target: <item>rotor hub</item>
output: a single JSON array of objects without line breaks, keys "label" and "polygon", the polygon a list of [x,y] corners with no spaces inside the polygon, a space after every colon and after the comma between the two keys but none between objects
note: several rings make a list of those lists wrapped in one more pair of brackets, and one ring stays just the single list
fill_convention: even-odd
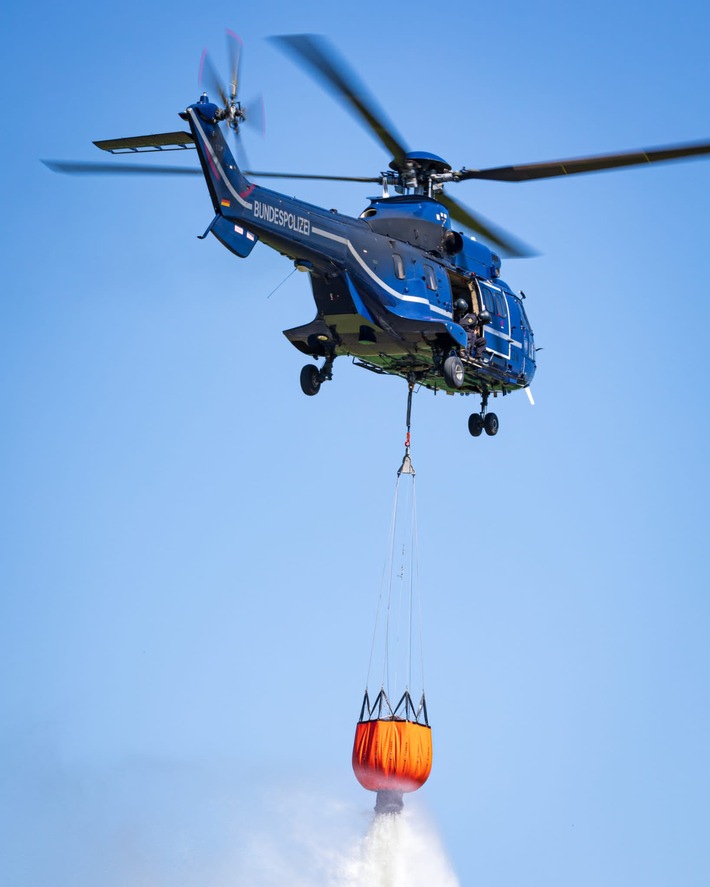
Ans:
[{"label": "rotor hub", "polygon": [[440,189],[440,183],[451,171],[451,167],[443,158],[428,152],[415,151],[406,153],[402,158],[394,158],[388,166],[394,172],[382,174],[387,178],[389,184],[394,184],[397,189],[404,193],[411,191],[432,196],[435,191]]},{"label": "rotor hub", "polygon": [[416,170],[422,175],[427,176],[433,173],[441,173],[451,171],[451,166],[442,158],[437,155],[428,152],[414,151],[412,152],[407,152],[401,160],[397,158],[393,159],[389,165],[390,169],[394,170],[400,173],[404,173],[411,170]]}]

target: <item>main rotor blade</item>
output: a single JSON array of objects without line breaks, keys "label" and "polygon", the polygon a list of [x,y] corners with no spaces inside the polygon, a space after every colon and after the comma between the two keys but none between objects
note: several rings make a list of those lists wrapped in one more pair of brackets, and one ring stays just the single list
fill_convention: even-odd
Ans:
[{"label": "main rotor blade", "polygon": [[[156,165],[101,162],[67,161],[41,160],[51,171],[68,174],[109,174],[170,175],[202,175],[202,169],[197,167],[162,166]],[[245,175],[260,178],[269,178],[338,181],[347,181],[367,183],[378,183],[380,178],[330,175],[243,170]]]},{"label": "main rotor blade", "polygon": [[395,132],[363,85],[359,83],[356,76],[348,67],[346,63],[324,39],[316,35],[300,34],[276,36],[269,38],[288,52],[349,107],[374,134],[396,160],[402,159],[407,152],[404,142]]},{"label": "main rotor blade", "polygon": [[244,170],[244,174],[248,176],[272,178],[311,180],[340,181],[367,183],[380,183],[382,178],[376,177],[363,177],[334,175],[289,173],[274,172],[254,171]]},{"label": "main rotor blade", "polygon": [[706,155],[710,154],[710,142],[698,142],[629,151],[611,154],[590,156],[586,157],[477,170],[462,170],[457,176],[458,180],[473,179],[480,179],[515,182],[600,171],[650,163],[671,161]]},{"label": "main rotor blade", "polygon": [[145,164],[127,164],[104,162],[65,161],[44,160],[40,161],[51,170],[55,172],[70,174],[117,174],[170,175],[202,175],[202,170],[198,167],[161,166]]},{"label": "main rotor blade", "polygon": [[445,205],[449,210],[451,217],[463,225],[481,235],[483,239],[496,246],[503,256],[514,258],[530,257],[539,254],[522,241],[482,217],[474,213],[446,194],[438,194],[436,200]]}]

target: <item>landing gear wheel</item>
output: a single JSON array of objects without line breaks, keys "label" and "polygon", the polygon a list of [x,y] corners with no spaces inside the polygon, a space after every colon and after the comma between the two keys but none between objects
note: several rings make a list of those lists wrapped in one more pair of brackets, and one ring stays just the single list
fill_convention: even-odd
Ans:
[{"label": "landing gear wheel", "polygon": [[315,365],[310,364],[303,367],[300,374],[300,383],[303,393],[309,396],[314,396],[319,392],[321,385],[321,381],[320,372]]},{"label": "landing gear wheel", "polygon": [[465,374],[463,365],[460,359],[457,355],[451,355],[444,361],[443,368],[443,377],[448,387],[459,389],[463,386]]},{"label": "landing gear wheel", "polygon": [[484,421],[482,416],[476,412],[470,415],[468,422],[468,428],[471,435],[477,437],[482,434],[484,427]]},{"label": "landing gear wheel", "polygon": [[489,436],[493,436],[497,434],[499,427],[499,421],[497,415],[494,413],[489,413],[485,416],[484,423],[484,427],[486,432]]}]

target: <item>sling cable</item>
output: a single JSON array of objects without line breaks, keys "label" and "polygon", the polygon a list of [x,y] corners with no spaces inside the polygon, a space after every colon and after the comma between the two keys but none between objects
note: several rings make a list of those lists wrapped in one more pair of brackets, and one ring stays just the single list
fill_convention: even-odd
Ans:
[{"label": "sling cable", "polygon": [[[365,692],[355,734],[352,763],[356,778],[364,788],[377,793],[375,811],[379,814],[397,814],[403,809],[403,793],[418,790],[428,778],[432,764],[432,743],[424,689],[420,602],[416,592],[418,576],[418,547],[416,523],[415,474],[410,455],[411,404],[415,380],[409,379],[405,454],[397,475],[388,550],[380,591]],[[381,669],[376,676],[380,689],[372,700],[369,691],[370,680],[376,667]],[[411,691],[414,678],[422,688],[419,703],[415,704]]]}]

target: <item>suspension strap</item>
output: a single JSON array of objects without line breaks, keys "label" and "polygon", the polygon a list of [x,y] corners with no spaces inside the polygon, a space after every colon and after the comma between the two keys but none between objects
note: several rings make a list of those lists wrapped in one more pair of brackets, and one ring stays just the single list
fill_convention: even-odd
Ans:
[{"label": "suspension strap", "polygon": [[405,441],[405,454],[401,465],[397,473],[399,478],[403,474],[408,474],[415,475],[415,471],[412,464],[410,455],[411,439],[411,418],[412,398],[414,390],[414,379],[410,376],[408,379],[408,391],[406,421],[407,431]]}]

